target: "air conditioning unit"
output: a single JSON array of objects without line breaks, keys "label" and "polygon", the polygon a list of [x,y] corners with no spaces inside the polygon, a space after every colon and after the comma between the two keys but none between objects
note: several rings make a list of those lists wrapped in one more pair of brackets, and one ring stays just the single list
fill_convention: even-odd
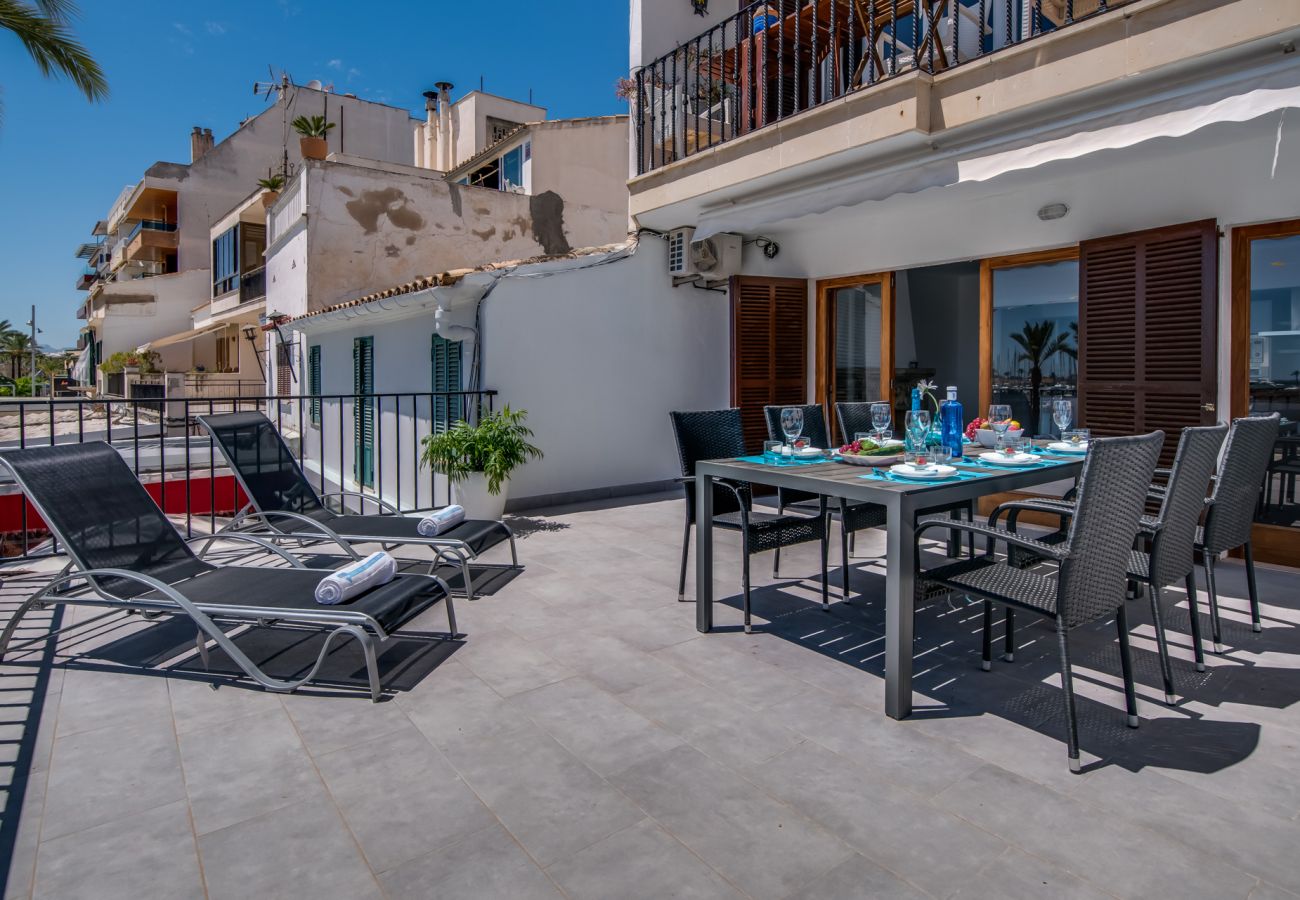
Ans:
[{"label": "air conditioning unit", "polygon": [[690,249],[695,231],[694,227],[683,227],[669,231],[667,235],[668,247],[668,269],[671,276],[690,276],[696,274],[691,267]]},{"label": "air conditioning unit", "polygon": [[691,274],[699,275],[708,280],[721,280],[740,273],[742,260],[742,237],[736,234],[720,233],[704,239],[690,242],[690,260]]}]

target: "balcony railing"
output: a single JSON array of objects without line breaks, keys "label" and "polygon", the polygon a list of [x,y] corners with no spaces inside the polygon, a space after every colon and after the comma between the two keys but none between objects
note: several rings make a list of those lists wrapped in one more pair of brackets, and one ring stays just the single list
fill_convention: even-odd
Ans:
[{"label": "balcony railing", "polygon": [[633,73],[632,89],[639,175],[916,69],[935,74],[1119,7],[1131,0],[759,0]]},{"label": "balcony railing", "polygon": [[156,220],[141,220],[136,223],[128,233],[125,240],[128,243],[143,231],[174,232],[177,230],[177,224]]},{"label": "balcony railing", "polygon": [[266,293],[265,267],[259,267],[242,273],[239,280],[240,303],[250,302],[264,298]]}]

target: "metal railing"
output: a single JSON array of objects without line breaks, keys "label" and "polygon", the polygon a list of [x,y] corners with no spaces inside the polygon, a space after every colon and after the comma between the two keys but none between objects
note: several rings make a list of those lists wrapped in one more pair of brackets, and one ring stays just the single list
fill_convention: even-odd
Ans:
[{"label": "metal railing", "polygon": [[266,293],[265,267],[258,267],[242,273],[239,277],[240,302],[244,303],[264,298]]},{"label": "metal railing", "polygon": [[758,0],[633,73],[631,84],[639,175],[911,71],[939,72],[1057,30],[1125,4],[1131,0]]},{"label": "metal railing", "polygon": [[132,239],[142,231],[176,232],[178,225],[175,223],[169,223],[157,220],[141,220],[134,225],[123,240],[123,244],[129,244]]},{"label": "metal railing", "polygon": [[[219,518],[234,514],[239,503],[234,480],[212,440],[196,421],[198,415],[260,410],[275,424],[310,481],[322,494],[346,488],[371,494],[408,513],[450,503],[449,483],[420,462],[423,440],[442,427],[443,409],[449,409],[453,420],[476,421],[481,414],[494,411],[496,390],[439,392],[273,396],[269,395],[168,399],[150,395],[121,399],[56,398],[21,402],[0,400],[0,448],[106,441],[118,450],[158,503],[190,537],[197,520],[215,531]],[[60,552],[47,538],[8,471],[0,465],[0,530],[3,534],[3,556],[24,558]],[[134,384],[134,391],[158,386]]]}]

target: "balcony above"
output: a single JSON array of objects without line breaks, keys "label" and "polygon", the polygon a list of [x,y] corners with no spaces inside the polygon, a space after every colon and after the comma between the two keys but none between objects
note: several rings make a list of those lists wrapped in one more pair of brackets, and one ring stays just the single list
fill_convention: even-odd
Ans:
[{"label": "balcony above", "polygon": [[751,202],[847,174],[908,170],[965,141],[1007,140],[1084,111],[1127,104],[1181,78],[1207,84],[1214,71],[1275,56],[1297,30],[1296,4],[1245,0],[769,0],[753,4],[633,73],[636,176],[630,181],[631,211],[643,227],[668,228],[694,223],[705,209]]},{"label": "balcony above", "polygon": [[157,221],[145,220],[138,223],[129,233],[125,241],[125,249],[123,255],[125,261],[158,261],[166,252],[176,250],[178,246],[178,233],[176,224]]}]

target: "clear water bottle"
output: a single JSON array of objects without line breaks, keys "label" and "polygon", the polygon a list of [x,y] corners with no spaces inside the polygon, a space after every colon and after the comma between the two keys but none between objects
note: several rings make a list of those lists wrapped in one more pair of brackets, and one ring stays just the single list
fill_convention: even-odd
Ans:
[{"label": "clear water bottle", "polygon": [[957,389],[954,385],[946,387],[947,399],[942,403],[940,413],[940,433],[943,446],[951,450],[953,458],[961,458],[963,453],[964,413],[962,405],[957,398]]}]

